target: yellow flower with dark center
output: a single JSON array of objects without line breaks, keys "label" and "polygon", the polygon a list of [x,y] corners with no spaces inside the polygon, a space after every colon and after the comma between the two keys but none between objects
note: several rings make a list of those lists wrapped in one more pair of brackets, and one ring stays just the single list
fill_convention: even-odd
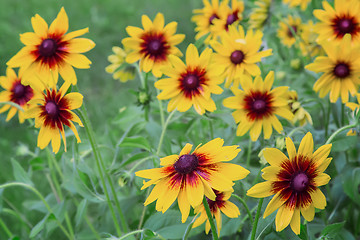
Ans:
[{"label": "yellow flower with dark center", "polygon": [[[214,216],[216,220],[218,234],[220,235],[220,231],[222,227],[222,221],[221,212],[223,212],[227,217],[232,218],[236,218],[241,214],[237,206],[228,200],[231,196],[231,191],[224,192],[220,192],[216,190],[214,190],[216,197],[214,201],[206,197],[212,216]],[[195,214],[199,215],[193,224],[192,229],[199,226],[206,221],[205,231],[207,235],[210,229],[210,224],[203,203],[194,209]]]},{"label": "yellow flower with dark center", "polygon": [[203,35],[209,34],[209,35],[204,41],[207,45],[211,39],[213,39],[214,35],[213,28],[213,24],[214,19],[219,19],[220,17],[227,9],[228,0],[224,0],[219,5],[219,0],[211,0],[211,4],[209,0],[203,0],[203,2],[204,8],[200,9],[197,9],[193,10],[194,15],[191,19],[191,21],[195,22],[196,26],[195,30],[197,33],[195,37],[196,40],[200,39]]},{"label": "yellow flower with dark center", "polygon": [[320,22],[315,25],[315,30],[319,35],[317,40],[319,41],[327,40],[327,41],[335,39],[340,40],[347,34],[351,34],[352,40],[358,42],[360,35],[360,6],[358,0],[351,0],[347,1],[341,0],[335,0],[334,9],[327,1],[323,1],[322,3],[324,10],[320,9],[317,9],[313,11],[314,16],[319,19]]},{"label": "yellow flower with dark center", "polygon": [[221,12],[219,17],[218,19],[214,19],[213,24],[214,22],[213,29],[214,34],[217,38],[223,31],[228,31],[230,26],[237,26],[242,19],[242,14],[244,10],[244,5],[243,1],[236,0],[232,0],[231,3],[231,7],[227,7],[225,11]]},{"label": "yellow flower with dark center", "polygon": [[311,1],[312,0],[283,0],[283,3],[288,4],[289,4],[290,7],[293,7],[300,6],[302,11],[305,11],[308,5]]},{"label": "yellow flower with dark center", "polygon": [[302,31],[302,26],[301,19],[298,17],[294,17],[290,15],[288,15],[287,19],[284,20],[279,22],[279,28],[277,32],[278,37],[285,46],[290,47],[296,42],[296,38],[294,35],[295,32],[296,36],[300,36],[300,35]]},{"label": "yellow flower with dark center", "polygon": [[213,60],[216,65],[225,67],[224,77],[226,78],[225,87],[229,87],[233,82],[233,86],[238,87],[242,75],[255,76],[261,73],[259,68],[256,63],[261,61],[261,58],[272,54],[272,49],[268,49],[264,51],[259,51],[261,46],[263,33],[260,31],[249,30],[245,36],[243,26],[234,27],[236,26],[230,26],[228,32],[224,31],[220,36],[220,42],[216,41],[211,41],[211,46],[216,52],[214,55]]},{"label": "yellow flower with dark center", "polygon": [[259,0],[254,2],[257,7],[254,8],[249,17],[249,29],[262,29],[268,20],[269,18],[270,9],[272,1],[273,0]]},{"label": "yellow flower with dark center", "polygon": [[349,92],[353,97],[357,92],[357,90],[360,83],[360,45],[351,45],[351,37],[348,33],[340,42],[336,41],[325,41],[321,43],[321,45],[328,56],[321,56],[316,58],[314,62],[304,67],[307,69],[316,72],[325,72],[315,83],[313,89],[319,93],[320,98],[325,97],[330,91],[330,102],[336,102],[340,95],[341,96],[342,104],[348,102],[349,96]]},{"label": "yellow flower with dark center", "polygon": [[264,156],[266,161],[271,165],[262,169],[262,177],[267,181],[257,184],[248,190],[247,195],[252,197],[261,198],[267,197],[276,194],[267,206],[264,213],[264,218],[268,216],[279,208],[275,219],[276,231],[281,231],[290,224],[292,230],[296,235],[300,234],[300,213],[309,222],[313,220],[315,212],[315,208],[324,209],[326,205],[326,199],[319,187],[327,184],[331,177],[324,172],[333,158],[328,158],[332,144],[323,145],[313,153],[314,144],[312,136],[310,132],[305,135],[300,144],[297,153],[294,144],[290,138],[286,138],[286,145],[288,157],[279,150],[275,148],[268,148],[264,150]]},{"label": "yellow flower with dark center", "polygon": [[194,208],[200,205],[205,196],[213,201],[216,201],[216,195],[214,190],[221,192],[233,191],[233,181],[242,179],[248,175],[249,171],[238,165],[224,162],[230,161],[235,158],[240,151],[237,145],[229,146],[223,146],[224,142],[221,138],[217,138],[201,146],[200,144],[191,154],[192,145],[188,144],[182,149],[179,155],[171,155],[160,159],[161,168],[149,169],[136,172],[136,176],[151,179],[143,184],[142,190],[154,184],[155,186],[144,204],[147,205],[157,200],[156,206],[156,210],[164,213],[172,204],[177,198],[180,211],[182,214],[182,222],[185,222],[189,214],[190,209],[190,205]]},{"label": "yellow flower with dark center", "polygon": [[[0,84],[5,90],[0,93],[0,102],[12,102],[17,104],[25,110],[29,107],[28,102],[32,99],[36,97],[36,93],[30,86],[26,86],[21,83],[21,75],[17,76],[14,70],[7,67],[6,76],[0,76]],[[6,121],[8,121],[18,112],[19,123],[24,123],[24,112],[19,110],[15,107],[7,104],[0,108],[0,114],[8,110],[9,110]]]},{"label": "yellow flower with dark center", "polygon": [[295,124],[298,120],[300,124],[300,126],[304,126],[307,122],[312,125],[313,124],[312,121],[311,115],[303,108],[298,100],[298,96],[296,91],[289,91],[288,94],[288,102],[290,110],[294,115],[294,117],[292,120],[292,124]]},{"label": "yellow flower with dark center", "polygon": [[168,55],[175,55],[180,56],[182,55],[179,49],[175,46],[183,41],[186,35],[182,34],[175,34],[177,26],[177,22],[172,22],[164,26],[164,15],[158,12],[153,22],[146,15],[142,15],[142,24],[144,29],[138,28],[139,27],[128,26],[126,30],[130,37],[123,39],[122,42],[125,48],[130,50],[130,52],[126,57],[126,61],[131,64],[140,60],[140,69],[145,72],[152,72],[155,77],[161,77],[162,75],[161,68],[169,64]]},{"label": "yellow flower with dark center", "polygon": [[317,56],[324,55],[324,51],[320,45],[316,42],[318,35],[315,31],[314,28],[315,24],[311,20],[304,24],[302,28],[302,32],[300,33],[300,37],[302,41],[300,41],[299,45],[303,56],[310,56],[312,57]]},{"label": "yellow flower with dark center", "polygon": [[126,82],[129,80],[133,80],[135,77],[135,73],[136,69],[135,66],[127,64],[125,61],[125,59],[127,55],[126,51],[119,47],[115,46],[111,50],[115,53],[109,56],[108,57],[108,61],[112,63],[111,64],[105,68],[106,72],[113,74],[114,75],[112,75],[115,80],[117,79],[121,81],[122,82]]},{"label": "yellow flower with dark center", "polygon": [[266,77],[264,81],[259,74],[254,81],[249,77],[244,75],[241,80],[242,90],[235,88],[231,89],[235,96],[224,99],[223,104],[224,106],[235,110],[232,114],[238,126],[236,133],[238,136],[242,136],[250,130],[250,136],[252,141],[256,141],[260,135],[261,131],[263,130],[265,139],[269,139],[272,134],[273,128],[280,133],[283,129],[282,125],[276,115],[283,117],[289,120],[292,120],[294,116],[289,109],[287,98],[288,87],[279,87],[272,89],[274,78],[274,73],[272,70]]},{"label": "yellow flower with dark center", "polygon": [[199,55],[198,51],[194,45],[190,44],[187,49],[186,54],[186,65],[177,57],[173,55],[169,57],[171,64],[167,67],[162,69],[163,73],[170,77],[156,81],[155,83],[155,87],[163,91],[156,97],[159,99],[171,99],[168,104],[167,110],[170,112],[176,109],[181,112],[186,112],[192,105],[198,114],[204,114],[205,110],[212,112],[216,110],[216,106],[214,102],[211,98],[211,94],[221,94],[223,90],[219,85],[223,82],[223,78],[219,76],[223,73],[223,68],[214,64],[211,60],[213,54],[211,49],[207,48]]},{"label": "yellow flower with dark center", "polygon": [[46,147],[51,140],[53,152],[58,153],[61,143],[61,136],[64,143],[64,149],[66,152],[66,142],[64,125],[68,126],[73,131],[78,143],[81,142],[77,131],[72,121],[77,122],[82,128],[83,124],[77,115],[71,111],[82,106],[83,97],[80,93],[74,92],[66,94],[70,84],[69,82],[65,82],[58,92],[56,87],[46,89],[46,91],[39,94],[40,97],[32,100],[28,103],[31,105],[25,113],[25,118],[35,118],[35,127],[40,128],[37,146],[42,149]]},{"label": "yellow flower with dark center", "polygon": [[36,85],[39,89],[45,85],[40,81],[51,80],[57,82],[59,73],[65,81],[75,85],[77,81],[76,75],[73,67],[83,69],[89,68],[91,63],[88,58],[81,54],[90,50],[95,46],[94,42],[88,39],[82,38],[75,38],[88,32],[88,28],[83,29],[71,32],[66,34],[69,26],[68,21],[68,16],[62,7],[57,17],[50,26],[37,14],[31,20],[32,26],[35,32],[28,32],[20,35],[20,40],[25,46],[13,57],[6,63],[10,67],[21,67],[19,72],[22,76],[22,83],[26,85]]}]

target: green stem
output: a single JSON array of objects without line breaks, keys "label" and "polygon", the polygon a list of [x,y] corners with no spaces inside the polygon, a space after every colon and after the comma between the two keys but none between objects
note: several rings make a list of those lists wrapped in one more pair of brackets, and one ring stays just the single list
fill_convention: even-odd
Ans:
[{"label": "green stem", "polygon": [[249,140],[247,154],[247,159],[246,163],[247,169],[249,169],[251,157],[252,141],[250,137],[249,136]]},{"label": "green stem", "polygon": [[328,129],[329,121],[330,117],[331,105],[330,101],[328,101],[328,107],[327,112],[325,118],[325,138],[328,138]]},{"label": "green stem", "polygon": [[[55,215],[53,211],[39,191],[33,187],[27,184],[18,182],[10,182],[12,183],[8,183],[0,185],[0,189],[16,186],[20,186],[26,188],[30,190],[38,196],[45,206],[49,213]],[[73,239],[68,232],[63,226],[61,222],[55,217],[56,222],[60,229],[61,229],[68,239]]]},{"label": "green stem", "polygon": [[205,196],[204,196],[203,200],[203,204],[209,221],[211,228],[213,240],[217,240],[219,239],[216,228],[211,212],[211,211]]},{"label": "green stem", "polygon": [[143,232],[145,230],[140,229],[142,230],[136,230],[128,233],[124,235],[119,238],[117,238],[117,240],[121,240],[125,239],[130,236],[133,235]]},{"label": "green stem", "polygon": [[4,102],[0,101],[0,105],[10,105],[17,108],[19,110],[23,112],[24,112],[24,109],[19,105],[15,103],[10,101],[6,101]]},{"label": "green stem", "polygon": [[129,170],[129,174],[130,174],[140,165],[146,161],[153,158],[155,156],[150,156],[146,157],[140,160],[137,160],[136,164]]},{"label": "green stem", "polygon": [[[26,217],[26,216],[21,213],[12,203],[12,202],[7,199],[6,197],[2,196],[2,198],[4,201],[11,209],[8,210],[11,211],[12,211],[16,214],[14,215],[18,215],[25,224],[31,229],[34,227],[31,223]],[[6,208],[4,208],[3,211],[6,212]]]},{"label": "green stem", "polygon": [[[145,216],[147,206],[145,205],[144,205],[140,219],[138,227],[139,231],[142,227],[142,226]],[[150,193],[150,188],[148,188],[146,194],[146,199],[147,199]]]},{"label": "green stem", "polygon": [[236,199],[242,203],[246,210],[248,215],[251,222],[251,225],[253,225],[253,220],[252,215],[245,201],[239,196],[235,194],[232,194],[232,196],[236,198]]},{"label": "green stem", "polygon": [[341,104],[341,126],[344,126],[345,124],[345,109],[344,108],[345,104]]},{"label": "green stem", "polygon": [[[159,99],[158,100],[160,114],[161,124],[161,125],[163,128],[165,121],[163,107],[162,101]],[[157,94],[158,95],[160,94],[160,90],[156,88]]]},{"label": "green stem", "polygon": [[105,169],[105,174],[103,173],[102,164],[99,162],[102,162],[101,156],[98,150],[98,147],[95,141],[94,133],[90,124],[85,107],[82,104],[82,110],[85,112],[84,115],[82,111],[78,111],[78,112],[83,120],[83,124],[87,133],[89,140],[93,150],[94,156],[96,161],[96,165],[98,169],[100,177],[100,179],[106,198],[114,223],[118,236],[121,236],[122,234],[120,227],[120,225],[117,218],[112,204],[111,201],[105,180],[104,176],[106,173]]},{"label": "green stem", "polygon": [[192,220],[189,225],[188,225],[186,230],[183,236],[182,240],[187,240],[188,237],[191,231],[192,227],[194,223],[197,218],[197,216],[198,215],[194,216]]},{"label": "green stem", "polygon": [[345,130],[351,128],[356,127],[357,123],[353,123],[353,124],[348,125],[341,128],[340,128],[331,135],[328,139],[325,144],[327,144],[331,143],[334,138],[340,133]]},{"label": "green stem", "polygon": [[293,134],[299,131],[300,132],[301,131],[305,133],[306,133],[304,129],[302,128],[304,127],[298,127],[294,128],[291,132],[290,130],[290,133],[286,136],[290,138]]},{"label": "green stem", "polygon": [[0,217],[0,225],[3,229],[6,234],[7,234],[9,239],[12,238],[13,235],[9,229]]},{"label": "green stem", "polygon": [[213,139],[214,139],[214,130],[213,126],[212,119],[209,119],[210,134],[210,138]]},{"label": "green stem", "polygon": [[263,202],[264,199],[262,197],[259,201],[257,211],[253,225],[251,236],[251,240],[254,240],[255,239],[256,231],[260,215]]},{"label": "green stem", "polygon": [[158,146],[156,153],[157,156],[159,156],[161,149],[161,148],[165,134],[166,130],[171,118],[174,114],[176,112],[175,110],[171,112],[166,120],[162,129],[162,130]]}]

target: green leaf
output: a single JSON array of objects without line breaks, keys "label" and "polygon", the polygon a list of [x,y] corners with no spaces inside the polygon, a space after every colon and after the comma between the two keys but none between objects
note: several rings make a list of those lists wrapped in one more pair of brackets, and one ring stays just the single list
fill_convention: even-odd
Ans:
[{"label": "green leaf", "polygon": [[337,235],[341,230],[343,227],[345,223],[345,220],[344,222],[336,223],[326,226],[321,233],[323,237],[328,236],[330,237],[333,236]]},{"label": "green leaf", "polygon": [[143,153],[139,153],[134,155],[127,160],[125,162],[121,163],[120,167],[122,168],[131,163],[135,161],[143,159],[147,157],[149,157],[149,153],[147,152],[141,152]]},{"label": "green leaf", "polygon": [[48,218],[50,217],[50,214],[47,214],[44,218],[33,227],[30,233],[29,237],[32,238],[36,236],[40,231],[42,231]]},{"label": "green leaf", "polygon": [[83,216],[86,211],[87,201],[86,199],[83,199],[77,207],[77,213],[76,211],[75,222],[77,228],[82,222],[81,219],[82,221]]},{"label": "green leaf", "polygon": [[331,152],[343,152],[355,147],[358,142],[357,136],[344,136],[344,137],[337,139],[331,144],[333,144],[332,147]]},{"label": "green leaf", "polygon": [[122,147],[131,147],[144,149],[148,151],[151,151],[151,148],[149,142],[143,137],[126,137],[123,141],[119,146]]},{"label": "green leaf", "polygon": [[33,184],[29,176],[28,175],[19,163],[13,159],[11,159],[11,161],[13,169],[13,173],[16,181],[28,184],[32,186],[33,186]]},{"label": "green leaf", "polygon": [[300,239],[304,240],[308,240],[308,236],[307,229],[306,225],[301,224],[300,229],[300,233],[299,235]]}]

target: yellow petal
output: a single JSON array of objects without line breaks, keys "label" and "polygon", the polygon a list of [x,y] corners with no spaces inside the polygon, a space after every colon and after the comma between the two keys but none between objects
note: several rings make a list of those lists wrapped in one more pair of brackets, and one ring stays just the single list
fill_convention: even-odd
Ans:
[{"label": "yellow petal", "polygon": [[305,219],[309,222],[313,220],[315,213],[315,209],[313,205],[311,203],[310,206],[306,208],[301,208],[301,213]]},{"label": "yellow petal", "polygon": [[64,81],[69,82],[74,85],[78,84],[77,83],[77,79],[76,74],[73,68],[70,64],[62,64],[59,68],[59,72],[61,76],[64,80]]},{"label": "yellow petal", "polygon": [[50,26],[49,31],[50,34],[63,35],[68,31],[69,24],[68,21],[68,17],[64,9],[64,7],[62,7],[55,20],[54,20]]},{"label": "yellow petal", "polygon": [[280,192],[278,192],[271,200],[268,204],[266,208],[264,213],[263,218],[265,218],[271,214],[276,210],[281,207],[284,203],[284,202],[281,198],[280,194],[282,193]]},{"label": "yellow petal", "polygon": [[46,37],[47,39],[48,25],[42,17],[37,14],[35,16],[31,18],[32,27],[33,27],[35,33],[40,37],[45,39]]},{"label": "yellow petal", "polygon": [[313,152],[314,143],[313,140],[312,134],[309,132],[308,132],[301,141],[298,151],[298,154],[304,156],[312,156]]},{"label": "yellow petal", "polygon": [[291,228],[293,232],[297,235],[301,234],[300,233],[300,210],[297,208],[295,208],[293,216],[290,223]]},{"label": "yellow petal", "polygon": [[329,175],[325,173],[321,173],[321,174],[317,176],[313,179],[315,187],[316,186],[322,186],[327,184],[330,180],[331,179]]},{"label": "yellow petal", "polygon": [[242,179],[246,177],[246,176],[251,172],[239,165],[228,163],[219,163],[217,164],[218,170],[219,172],[225,176],[227,176],[230,180],[234,181]]},{"label": "yellow petal", "polygon": [[202,201],[204,196],[204,189],[202,181],[198,175],[194,176],[191,176],[191,180],[189,176],[187,176],[186,183],[186,191],[188,200],[192,207],[195,207],[201,204]]},{"label": "yellow petal", "polygon": [[160,165],[165,166],[174,164],[178,159],[180,157],[177,155],[171,155],[160,159]]},{"label": "yellow petal", "polygon": [[276,225],[276,231],[281,231],[289,225],[294,213],[294,209],[286,206],[287,205],[282,205],[279,209],[277,213],[275,221]]},{"label": "yellow petal", "polygon": [[296,149],[292,140],[290,139],[292,138],[287,137],[286,140],[286,146],[289,158],[291,161],[295,159],[296,155]]},{"label": "yellow petal", "polygon": [[90,67],[91,61],[85,56],[83,54],[73,53],[69,53],[65,58],[64,56],[64,60],[71,65],[76,68],[83,69],[91,68]]},{"label": "yellow petal", "polygon": [[63,36],[63,41],[67,41],[79,36],[84,35],[84,34],[89,32],[89,29],[87,28],[83,28],[85,29],[82,29],[75,31],[69,33]]},{"label": "yellow petal", "polygon": [[261,198],[268,197],[268,196],[273,195],[272,190],[273,190],[272,183],[273,182],[267,181],[263,182],[262,182],[255,185],[247,191],[247,195],[251,197]]},{"label": "yellow petal", "polygon": [[240,212],[237,206],[234,204],[228,201],[226,201],[220,208],[220,209],[224,214],[230,218],[237,218],[240,214]]},{"label": "yellow petal", "polygon": [[187,193],[185,192],[185,188],[184,190],[180,190],[178,197],[178,202],[179,208],[181,212],[182,216],[182,222],[183,224],[186,220],[189,214],[190,210],[190,204],[187,197]]},{"label": "yellow petal", "polygon": [[187,48],[186,53],[186,62],[187,66],[196,66],[198,64],[199,58],[199,54],[197,49],[194,44],[190,44]]},{"label": "yellow petal", "polygon": [[287,161],[288,159],[281,151],[275,148],[266,148],[263,152],[264,156],[266,160],[271,166],[275,166],[279,167],[281,166],[283,162]]},{"label": "yellow petal", "polygon": [[80,93],[76,92],[72,92],[67,94],[63,97],[63,101],[66,101],[68,105],[68,110],[71,110],[76,109],[81,107],[83,101],[83,97]]},{"label": "yellow petal", "polygon": [[84,38],[77,38],[69,41],[69,45],[67,47],[67,52],[74,53],[83,53],[88,51],[95,47],[95,43],[92,40]]},{"label": "yellow petal", "polygon": [[310,192],[310,194],[313,204],[315,208],[324,209],[326,205],[327,205],[325,196],[318,187],[316,190],[312,192]]}]

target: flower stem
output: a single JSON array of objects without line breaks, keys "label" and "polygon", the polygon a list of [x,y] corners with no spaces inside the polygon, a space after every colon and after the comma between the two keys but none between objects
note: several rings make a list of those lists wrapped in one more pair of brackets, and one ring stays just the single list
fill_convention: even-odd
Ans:
[{"label": "flower stem", "polygon": [[209,119],[210,134],[211,139],[214,139],[214,130],[212,120],[213,119]]},{"label": "flower stem", "polygon": [[338,129],[338,130],[333,133],[328,139],[325,144],[327,144],[331,143],[334,138],[340,133],[345,130],[351,128],[356,127],[357,123],[352,123],[354,124],[350,124]]},{"label": "flower stem", "polygon": [[328,129],[329,121],[330,117],[331,105],[330,101],[328,101],[328,107],[325,118],[325,138],[328,138]]},{"label": "flower stem", "polygon": [[[55,215],[53,211],[42,195],[38,190],[31,186],[27,184],[19,182],[10,182],[12,183],[8,183],[0,185],[0,189],[4,189],[10,187],[16,186],[20,186],[26,188],[30,190],[38,196],[45,206],[49,213]],[[61,229],[68,239],[73,239],[68,232],[57,218],[55,216],[55,220],[60,229]]]},{"label": "flower stem", "polygon": [[9,229],[0,217],[0,225],[6,234],[7,234],[9,239],[11,239],[13,235]]},{"label": "flower stem", "polygon": [[247,158],[246,165],[248,169],[250,165],[251,156],[252,142],[252,141],[250,137],[249,136],[249,140],[247,154]]},{"label": "flower stem", "polygon": [[[159,99],[158,98],[159,109],[161,122],[161,126],[163,127],[165,122],[164,117],[163,105],[161,100]],[[160,90],[156,88],[157,94],[158,96],[160,92]]]},{"label": "flower stem", "polygon": [[253,225],[253,220],[252,215],[245,201],[239,196],[235,194],[232,194],[233,198],[234,197],[242,203],[246,210],[248,215],[251,222],[251,225]]},{"label": "flower stem", "polygon": [[[106,198],[109,207],[114,223],[118,236],[122,236],[122,232],[112,204],[111,201],[107,187],[105,180],[104,175],[107,175],[105,169],[102,168],[102,159],[100,154],[98,150],[98,147],[95,141],[94,133],[90,124],[84,104],[83,103],[82,108],[83,111],[78,111],[80,115],[83,120],[83,124],[87,133],[93,151],[100,177],[100,179]],[[111,181],[108,182],[111,183]],[[102,172],[104,171],[105,173]]]},{"label": "flower stem", "polygon": [[141,230],[136,230],[128,233],[124,235],[119,238],[117,238],[117,240],[121,240],[125,239],[130,236],[133,235],[143,232],[145,230],[139,229]]},{"label": "flower stem", "polygon": [[217,240],[219,239],[216,228],[213,218],[211,214],[210,208],[207,201],[205,195],[203,199],[203,204],[209,221],[211,228],[213,240]]},{"label": "flower stem", "polygon": [[171,118],[174,114],[176,112],[175,110],[171,112],[166,120],[162,129],[162,130],[158,146],[156,153],[157,156],[159,156],[161,149],[161,148],[165,134],[166,130]]},{"label": "flower stem", "polygon": [[262,197],[259,201],[257,211],[253,225],[251,236],[251,240],[254,240],[255,239],[256,231],[260,215],[263,202],[264,199]]}]

